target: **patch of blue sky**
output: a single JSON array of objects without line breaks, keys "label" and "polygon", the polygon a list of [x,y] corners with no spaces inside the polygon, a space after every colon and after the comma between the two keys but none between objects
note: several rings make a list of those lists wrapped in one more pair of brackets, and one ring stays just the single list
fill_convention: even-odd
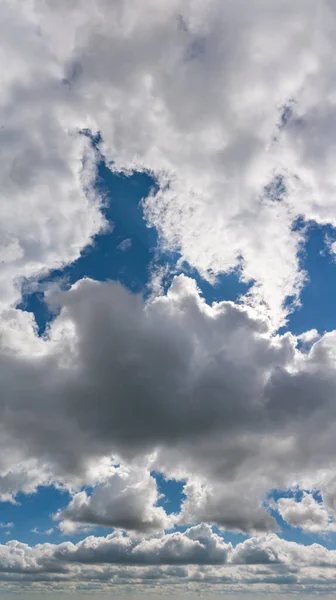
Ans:
[{"label": "patch of blue sky", "polygon": [[[11,536],[7,536],[5,528],[0,529],[0,543],[6,543],[9,538],[14,539],[18,539],[22,542],[30,545],[45,541],[58,543],[60,540],[60,532],[57,528],[57,523],[52,519],[52,515],[56,513],[58,509],[66,507],[70,500],[70,496],[68,492],[56,488],[52,486],[46,487],[38,487],[36,493],[27,495],[19,493],[16,499],[17,503],[13,504],[8,502],[1,503],[1,522],[5,523],[10,522],[14,524],[11,530]],[[49,535],[43,533],[51,529],[55,530]],[[38,533],[32,532],[36,528]]]},{"label": "patch of blue sky", "polygon": [[[14,524],[10,527],[0,527],[0,544],[4,544],[10,539],[18,539],[23,543],[31,545],[47,542],[56,544],[69,539],[75,543],[89,535],[104,536],[113,531],[112,527],[94,526],[86,530],[82,529],[76,533],[66,534],[63,535],[58,526],[58,521],[53,520],[53,516],[59,510],[65,509],[71,500],[71,496],[67,491],[58,489],[53,486],[40,486],[35,493],[27,494],[19,493],[16,499],[17,503],[13,504],[8,502],[1,503],[1,524]],[[87,488],[88,494],[92,489]],[[10,536],[5,532],[10,531]]]},{"label": "patch of blue sky", "polygon": [[[163,284],[164,289],[168,288],[174,275],[183,272],[194,278],[207,302],[226,300],[236,301],[239,296],[247,291],[249,286],[239,281],[239,271],[219,276],[213,285],[201,277],[196,270],[185,263],[176,268],[180,256],[179,252],[168,252],[161,249],[156,229],[148,226],[144,218],[141,200],[159,188],[156,179],[148,172],[135,172],[129,175],[115,172],[105,162],[101,155],[97,169],[96,189],[104,199],[103,213],[110,227],[95,237],[92,244],[83,250],[79,259],[61,269],[54,270],[37,281],[23,283],[23,299],[17,308],[34,313],[39,335],[43,334],[47,325],[54,316],[45,301],[44,290],[54,282],[58,282],[65,290],[84,276],[100,281],[113,280],[118,281],[134,293],[143,293],[144,297],[148,297],[153,269],[164,267],[166,272]],[[91,140],[98,152],[99,137]]]},{"label": "patch of blue sky", "polygon": [[19,308],[34,313],[40,335],[45,329],[46,325],[53,316],[44,300],[44,289],[53,282],[59,282],[65,289],[77,281],[85,277],[89,277],[99,281],[118,280],[129,289],[134,292],[139,292],[146,286],[149,276],[148,272],[157,244],[157,236],[155,230],[147,227],[142,215],[142,211],[139,203],[143,197],[147,196],[155,184],[155,180],[149,175],[145,173],[135,173],[129,176],[112,172],[101,159],[98,168],[98,176],[96,186],[101,194],[108,197],[104,210],[105,216],[110,225],[110,229],[94,238],[92,245],[85,248],[78,260],[63,268],[54,270],[38,281],[37,290],[24,296]]},{"label": "patch of blue sky", "polygon": [[246,293],[250,287],[251,284],[244,283],[240,279],[240,273],[239,269],[233,270],[232,272],[218,275],[212,283],[201,276],[196,269],[192,268],[188,263],[183,263],[181,267],[181,271],[195,280],[204,298],[208,304],[212,304],[213,302],[230,301],[238,301],[240,297]]},{"label": "patch of blue sky", "polygon": [[311,329],[316,329],[321,333],[332,330],[336,328],[336,313],[335,309],[336,289],[336,265],[335,258],[328,249],[327,240],[336,240],[336,230],[330,226],[320,226],[315,223],[306,224],[298,222],[297,227],[307,227],[306,242],[301,253],[301,267],[307,272],[308,278],[300,295],[301,306],[297,308],[289,316],[288,323],[286,329],[297,335]]},{"label": "patch of blue sky", "polygon": [[[287,330],[298,335],[310,329],[316,329],[321,333],[332,330],[336,327],[336,315],[334,307],[334,302],[336,295],[336,258],[328,248],[328,243],[336,241],[336,230],[329,225],[319,225],[313,221],[308,223],[299,218],[294,225],[293,230],[305,230],[305,241],[299,254],[300,266],[307,274],[307,279],[300,296],[301,305],[293,310],[289,316],[287,326],[281,329],[280,333]],[[286,182],[283,175],[279,174],[264,188],[264,200],[269,201],[282,201],[286,195]],[[283,109],[279,129],[285,127],[293,114],[293,99]],[[290,307],[294,298],[287,298],[286,305]]]},{"label": "patch of blue sky", "polygon": [[[181,480],[177,480],[165,479],[162,473],[160,473],[153,471],[151,474],[156,480],[159,492],[162,496],[157,504],[163,507],[167,514],[176,514],[180,513],[183,501],[186,497],[184,490],[185,481]],[[228,542],[230,542],[235,545],[244,541],[249,537],[247,534],[237,533],[221,529],[213,525],[213,531],[222,537]],[[174,527],[174,531],[185,532],[190,525],[183,525]]]},{"label": "patch of blue sky", "polygon": [[183,491],[185,482],[172,479],[165,479],[162,473],[159,473],[154,471],[150,473],[156,480],[158,490],[161,497],[158,503],[158,506],[162,506],[167,514],[176,514],[180,512],[182,503],[186,496]]}]

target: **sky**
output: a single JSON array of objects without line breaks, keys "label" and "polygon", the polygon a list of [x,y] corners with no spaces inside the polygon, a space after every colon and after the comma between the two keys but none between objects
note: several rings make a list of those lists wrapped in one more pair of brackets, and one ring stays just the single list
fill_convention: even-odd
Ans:
[{"label": "sky", "polygon": [[0,5],[0,181],[0,598],[102,599],[112,597],[266,599],[334,597],[336,592],[336,183],[334,166],[336,159],[336,7],[331,0],[160,0],[97,0],[93,3],[40,0],[1,0]]}]

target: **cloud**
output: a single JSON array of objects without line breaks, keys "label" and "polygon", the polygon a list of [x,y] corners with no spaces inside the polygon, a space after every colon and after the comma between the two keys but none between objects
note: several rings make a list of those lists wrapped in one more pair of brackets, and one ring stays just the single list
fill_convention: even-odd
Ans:
[{"label": "cloud", "polygon": [[251,487],[247,497],[245,491],[247,481],[233,483],[229,486],[225,483],[198,481],[191,477],[184,488],[186,498],[182,504],[180,513],[177,518],[177,523],[192,523],[205,520],[233,531],[264,532],[277,530],[278,526],[274,518],[260,504],[260,494]]},{"label": "cloud", "polygon": [[33,533],[39,535],[50,535],[54,532],[54,528],[50,528],[46,530],[42,531],[41,531],[36,527],[35,527],[30,531]]},{"label": "cloud", "polygon": [[178,564],[222,564],[226,562],[231,545],[226,543],[217,535],[212,532],[209,526],[203,524],[187,529],[185,533],[176,532],[139,541],[128,538],[119,533],[115,533],[103,538],[86,538],[83,543],[80,542],[76,545],[66,541],[58,547],[56,556],[60,560],[67,562],[94,563],[120,563],[137,565]]},{"label": "cloud", "polygon": [[[155,505],[156,489],[147,471],[156,470],[166,475],[187,481],[186,498],[180,517],[182,522],[205,520],[230,529],[246,531],[269,531],[277,526],[263,504],[269,490],[303,484],[308,477],[312,486],[321,480],[321,470],[332,469],[334,422],[333,418],[335,333],[325,334],[304,354],[297,349],[295,337],[289,334],[274,336],[268,331],[266,321],[256,318],[251,310],[226,302],[208,306],[200,296],[192,279],[181,276],[175,279],[168,293],[145,304],[140,297],[129,293],[119,284],[84,280],[54,298],[61,306],[61,312],[50,328],[49,338],[41,341],[43,352],[20,356],[3,353],[1,359],[3,452],[1,458],[4,477],[20,460],[30,464],[45,481],[61,482],[75,492],[82,485],[95,485],[102,480],[91,496],[81,491],[67,508],[72,521],[145,528],[164,525],[166,515]],[[139,459],[146,465],[137,503],[132,494],[139,476],[133,473],[124,491],[130,503],[120,504],[122,484],[108,458],[114,456],[127,469],[135,469]],[[313,452],[309,442],[313,434],[316,440]],[[19,479],[10,490],[20,489]],[[34,490],[37,482],[34,476],[31,485]]]},{"label": "cloud", "polygon": [[310,532],[316,532],[331,531],[335,530],[335,525],[332,521],[325,506],[321,503],[314,499],[313,494],[305,494],[299,502],[293,498],[281,498],[277,501],[276,506],[282,519],[294,527],[299,527],[305,531]]},{"label": "cloud", "polygon": [[0,62],[7,72],[2,81],[3,93],[0,110],[0,142],[1,164],[0,175],[2,191],[1,246],[0,270],[1,292],[0,303],[2,308],[7,308],[20,300],[20,281],[62,266],[78,258],[81,250],[104,225],[104,219],[100,211],[101,201],[94,192],[95,158],[88,139],[79,133],[79,121],[70,123],[65,112],[61,116],[62,98],[61,87],[58,82],[62,70],[44,34],[38,36],[33,7],[27,7],[22,12],[17,3],[4,2],[1,7],[1,34],[6,41],[0,57]]},{"label": "cloud", "polygon": [[11,529],[14,527],[14,523],[12,522],[2,522],[4,523],[0,523],[0,528],[6,530],[2,533],[7,536],[8,536],[12,534],[12,533]]},{"label": "cloud", "polygon": [[316,4],[310,0],[295,2],[258,0],[247,9],[244,2],[187,3],[176,0],[159,9],[153,0],[146,0],[146,11],[132,0],[116,5],[100,0],[95,7],[61,3],[54,7],[38,1],[22,10],[19,2],[2,3],[4,48],[0,59],[7,72],[2,81],[1,130],[3,153],[0,174],[6,209],[2,217],[4,262],[2,268],[4,302],[11,303],[19,294],[8,281],[30,276],[74,260],[104,224],[92,186],[96,161],[86,137],[77,133],[85,128],[101,132],[103,151],[117,170],[149,169],[162,182],[159,192],[144,202],[147,220],[157,227],[163,245],[181,252],[182,257],[209,279],[240,266],[243,280],[254,284],[245,300],[267,312],[276,326],[286,317],[285,297],[298,298],[305,279],[298,256],[304,236],[293,225],[298,217],[334,224],[333,179],[334,148],[332,142],[335,123],[332,91],[335,11],[328,0]]},{"label": "cloud", "polygon": [[[0,482],[0,500],[3,502],[9,502],[13,504],[17,504],[16,497],[20,491],[26,494],[30,494],[35,492],[38,486],[51,484],[52,476],[51,471],[46,466],[41,464],[38,459],[27,459],[26,461],[19,448],[14,447],[12,456],[7,459],[4,452]],[[17,464],[16,459],[19,461]]]},{"label": "cloud", "polygon": [[129,238],[125,238],[125,239],[121,241],[119,245],[116,247],[119,249],[123,252],[124,252],[131,248],[132,244],[132,240]]},{"label": "cloud", "polygon": [[275,586],[288,585],[288,590],[298,593],[306,592],[309,586],[323,592],[333,590],[333,568],[336,562],[336,552],[317,544],[306,546],[283,540],[275,535],[251,538],[233,547],[216,534],[205,523],[188,529],[183,533],[178,532],[138,539],[115,532],[105,537],[88,537],[76,543],[66,542],[59,544],[42,543],[32,547],[14,540],[0,546],[0,585],[5,584],[8,589],[51,591],[57,586],[58,591],[68,589],[75,585],[77,589],[88,591],[93,588],[98,592],[127,589],[147,590],[147,586],[151,586],[151,590],[170,591],[190,589],[201,591],[205,587],[215,583],[218,589],[234,592],[251,590],[251,584],[256,592],[275,592]]},{"label": "cloud", "polygon": [[272,534],[265,537],[257,538],[251,538],[237,545],[234,549],[231,556],[231,562],[239,564],[282,564],[294,570],[305,566],[318,567],[331,567],[335,564],[336,554],[336,550],[329,550],[323,546],[315,543],[309,546],[302,545],[282,539],[276,535]]},{"label": "cloud", "polygon": [[84,490],[74,495],[68,506],[54,517],[61,521],[60,525],[63,533],[67,533],[69,526],[73,530],[73,522],[132,530],[140,532],[149,532],[153,530],[168,529],[173,526],[173,520],[167,516],[163,508],[156,505],[160,498],[157,488],[156,480],[144,468],[130,470],[119,467],[108,479],[94,489],[90,496]]},{"label": "cloud", "polygon": [[[215,440],[224,424],[236,429],[241,421],[239,405],[243,402],[249,415],[249,425],[255,421],[256,399],[251,392],[261,390],[265,369],[269,369],[272,351],[282,363],[294,353],[288,337],[272,348],[260,333],[265,330],[265,325],[250,318],[247,312],[228,303],[210,309],[199,297],[193,281],[183,277],[176,280],[168,295],[145,307],[140,298],[130,294],[117,284],[100,284],[84,280],[60,298],[63,308],[60,316],[55,321],[50,332],[50,339],[43,342],[44,353],[33,358],[3,356],[2,384],[3,388],[3,426],[7,449],[2,458],[10,460],[10,450],[13,446],[20,457],[19,437],[25,460],[40,460],[53,465],[54,478],[81,475],[96,457],[118,452],[130,458],[161,446],[169,448],[173,442],[183,465],[185,452],[187,461],[194,455],[186,446],[197,438],[205,440],[211,430]],[[241,335],[259,357],[260,367],[249,373],[246,382],[238,373],[246,361],[249,366],[250,353],[241,354],[239,340]],[[234,368],[234,362],[239,354],[242,362]],[[225,346],[230,347],[231,356],[225,357]],[[250,405],[246,403],[245,394],[249,389]],[[227,399],[225,404],[220,400],[224,393]],[[33,404],[27,404],[27,397],[31,398]],[[216,351],[218,359],[210,357]],[[208,389],[206,402],[203,393]],[[217,359],[221,367],[217,371]]]}]

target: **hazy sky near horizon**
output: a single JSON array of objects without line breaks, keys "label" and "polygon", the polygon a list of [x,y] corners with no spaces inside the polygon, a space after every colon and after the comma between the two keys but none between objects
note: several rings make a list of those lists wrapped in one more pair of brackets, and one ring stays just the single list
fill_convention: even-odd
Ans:
[{"label": "hazy sky near horizon", "polygon": [[0,0],[0,316],[0,596],[50,598],[164,597],[287,598],[333,597],[336,592],[336,95],[336,5],[330,0],[100,0],[91,3],[76,0]]}]

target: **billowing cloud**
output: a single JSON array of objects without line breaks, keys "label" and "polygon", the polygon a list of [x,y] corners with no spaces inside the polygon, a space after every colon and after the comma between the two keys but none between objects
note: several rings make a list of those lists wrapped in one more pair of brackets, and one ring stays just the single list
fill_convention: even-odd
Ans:
[{"label": "billowing cloud", "polygon": [[[267,312],[277,324],[286,314],[285,297],[297,298],[304,281],[298,256],[303,236],[292,225],[298,217],[334,225],[333,176],[334,145],[330,143],[335,125],[332,88],[335,12],[329,1],[323,0],[318,7],[310,0],[292,2],[257,0],[249,7],[243,2],[212,0],[208,4],[174,1],[159,7],[153,0],[146,0],[146,8],[131,0],[120,5],[101,0],[83,11],[79,3],[52,5],[36,1],[22,9],[19,2],[2,2],[3,44],[1,59],[7,74],[2,76],[1,127],[3,154],[0,173],[5,207],[2,217],[3,278],[14,280],[73,260],[103,224],[92,189],[94,161],[87,139],[77,133],[85,127],[102,134],[104,154],[120,169],[147,169],[156,174],[162,185],[158,193],[144,202],[147,219],[157,227],[164,245],[181,251],[183,257],[208,278],[239,266],[244,280],[254,283],[247,300]],[[7,302],[16,297],[12,288],[6,285]]]},{"label": "billowing cloud", "polygon": [[63,71],[44,34],[39,35],[32,5],[21,11],[17,3],[3,2],[1,6],[1,35],[4,41],[0,58],[3,92],[0,104],[1,192],[1,259],[0,272],[1,290],[0,305],[4,309],[20,299],[20,280],[31,277],[74,260],[79,256],[81,250],[105,224],[100,209],[101,201],[94,192],[95,158],[88,139],[79,133],[79,122],[70,123],[62,112],[61,87],[58,82]]},{"label": "billowing cloud", "polygon": [[311,532],[330,531],[335,531],[335,526],[325,506],[321,503],[314,499],[313,494],[305,494],[299,502],[294,498],[281,498],[277,501],[276,505],[280,515],[285,521],[294,527],[299,527],[305,531]]},{"label": "billowing cloud", "polygon": [[231,544],[227,544],[219,536],[213,533],[208,525],[201,524],[186,530],[184,534],[177,532],[139,541],[125,537],[118,533],[102,538],[89,537],[75,545],[69,542],[65,542],[56,549],[56,557],[60,560],[67,562],[94,563],[121,563],[137,565],[164,564],[224,564],[231,548]]},{"label": "billowing cloud", "polygon": [[74,495],[68,507],[56,515],[57,520],[61,520],[61,530],[66,533],[70,523],[70,532],[74,523],[78,523],[118,528],[129,530],[149,532],[153,530],[162,530],[171,528],[175,522],[166,515],[163,508],[156,505],[160,498],[155,478],[145,469],[126,470],[121,468],[116,468],[114,473],[105,481],[96,487],[90,496],[84,490]]},{"label": "billowing cloud", "polygon": [[[226,301],[209,307],[199,295],[193,280],[180,275],[167,294],[146,304],[116,283],[100,283],[84,280],[55,298],[62,306],[61,312],[50,328],[49,339],[42,341],[43,352],[32,356],[3,355],[1,371],[2,395],[2,426],[6,443],[2,457],[4,473],[9,470],[12,447],[19,459],[41,461],[49,466],[50,477],[75,486],[92,480],[91,465],[102,456],[119,456],[130,465],[142,457],[148,469],[156,469],[169,476],[188,481],[181,521],[206,520],[234,530],[265,531],[276,528],[276,524],[262,504],[270,488],[289,486],[309,478],[312,485],[319,479],[327,455],[329,470],[333,455],[335,370],[335,335],[327,334],[315,343],[307,354],[297,350],[292,335],[274,336],[268,331],[266,324],[246,309]],[[122,481],[113,478],[113,467],[101,471],[102,484],[89,497],[82,491],[67,509],[74,521],[126,526],[128,508],[141,529],[166,521],[165,513],[154,506],[156,492],[152,479],[145,474],[137,503],[132,502],[132,485],[126,487],[130,504],[121,515],[118,490],[112,486]],[[311,430],[317,438],[313,451],[310,444]]]},{"label": "billowing cloud", "polygon": [[259,538],[252,538],[233,547],[212,531],[207,525],[202,524],[191,528],[182,533],[177,532],[139,540],[125,536],[117,532],[104,537],[89,536],[76,544],[69,542],[58,544],[43,543],[32,547],[14,540],[0,546],[0,586],[5,584],[8,590],[52,590],[54,585],[61,589],[71,589],[73,585],[88,591],[93,582],[97,591],[110,591],[113,586],[151,586],[152,592],[158,586],[164,591],[186,584],[196,591],[215,583],[219,591],[222,585],[226,591],[246,590],[251,585],[259,592],[275,592],[277,587],[289,583],[293,591],[300,592],[306,591],[308,585],[320,591],[334,590],[333,569],[336,563],[335,552],[317,544],[306,546],[282,540],[275,535]]},{"label": "billowing cloud", "polygon": [[314,544],[306,546],[284,540],[273,534],[262,538],[251,538],[236,546],[232,553],[231,558],[231,563],[248,564],[284,564],[289,568],[295,569],[306,566],[319,567],[331,567],[335,564],[336,554],[336,550],[329,550],[319,544]]},{"label": "billowing cloud", "polygon": [[261,505],[260,489],[253,489],[253,485],[249,484],[249,494],[246,496],[246,489],[247,481],[243,479],[237,483],[231,482],[229,486],[224,482],[216,482],[214,478],[209,481],[205,480],[195,481],[191,475],[183,490],[187,497],[182,504],[181,511],[177,518],[177,523],[192,523],[205,520],[233,531],[263,532],[277,530],[278,526],[274,518]]}]

